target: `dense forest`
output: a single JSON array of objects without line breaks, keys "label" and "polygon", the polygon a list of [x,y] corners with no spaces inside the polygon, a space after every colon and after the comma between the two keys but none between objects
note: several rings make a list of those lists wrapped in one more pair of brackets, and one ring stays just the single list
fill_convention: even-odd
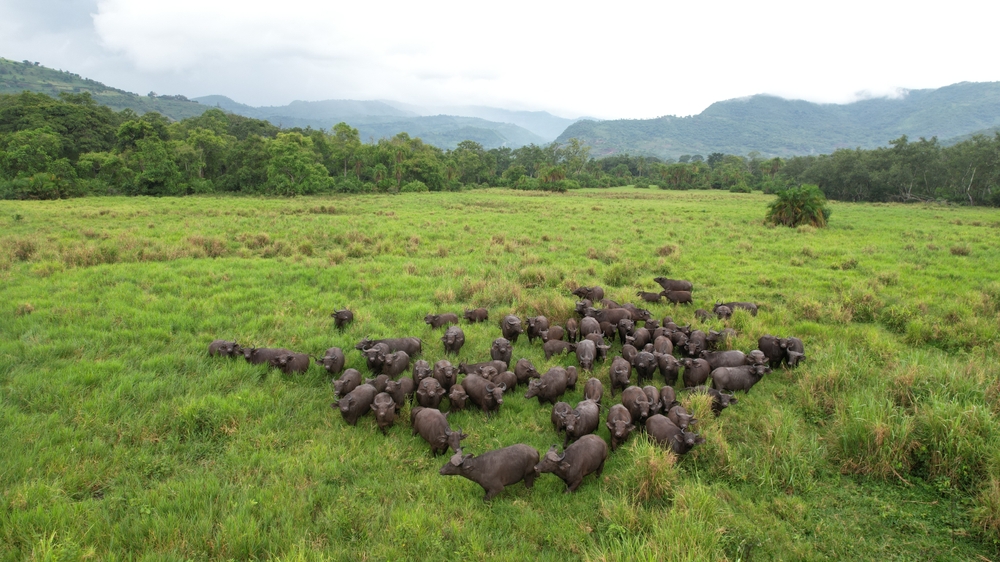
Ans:
[{"label": "dense forest", "polygon": [[591,148],[573,137],[561,143],[487,149],[470,139],[446,151],[403,133],[364,144],[356,128],[342,122],[327,130],[276,127],[268,122],[211,109],[200,115],[173,122],[154,111],[140,116],[128,108],[118,112],[97,103],[89,94],[61,93],[58,99],[41,93],[0,95],[0,199],[46,199],[93,195],[130,195],[171,196],[216,192],[231,192],[287,196],[335,192],[450,191],[487,186],[556,191],[586,187],[634,185],[675,189],[779,190],[804,183],[818,184],[828,198],[855,201],[945,201],[976,205],[1000,205],[1000,135],[975,137],[944,147],[935,139],[910,142],[905,136],[890,142],[890,148],[839,150],[829,155],[766,159],[754,152],[744,156],[718,154],[681,156],[676,163],[652,157],[621,155],[593,159]]}]

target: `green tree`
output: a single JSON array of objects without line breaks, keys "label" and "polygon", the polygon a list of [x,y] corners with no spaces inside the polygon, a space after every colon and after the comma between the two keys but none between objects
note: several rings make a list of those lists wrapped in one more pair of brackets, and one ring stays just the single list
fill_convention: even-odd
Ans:
[{"label": "green tree", "polygon": [[127,151],[124,155],[129,167],[134,173],[134,183],[122,187],[127,195],[146,195],[159,196],[184,194],[181,173],[167,144],[156,136],[137,139],[133,148]]},{"label": "green tree", "polygon": [[29,176],[47,171],[54,161],[59,158],[62,147],[62,141],[61,136],[46,127],[37,129],[19,131],[9,135],[4,143],[0,145],[0,177],[10,179]]},{"label": "green tree", "polygon": [[349,169],[354,166],[353,161],[357,152],[361,147],[361,143],[358,130],[344,122],[340,122],[333,127],[333,138],[331,142],[331,158],[343,164],[343,176],[346,177]]},{"label": "green tree", "polygon": [[320,159],[313,149],[311,139],[296,132],[290,133],[281,133],[267,146],[270,157],[267,168],[267,180],[264,187],[267,193],[279,195],[297,195],[318,193],[329,186],[327,169],[320,163]]}]

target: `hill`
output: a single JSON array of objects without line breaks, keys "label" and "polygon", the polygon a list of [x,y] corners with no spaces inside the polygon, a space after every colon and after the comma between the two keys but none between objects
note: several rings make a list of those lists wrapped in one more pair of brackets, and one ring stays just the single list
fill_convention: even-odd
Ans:
[{"label": "hill", "polygon": [[[226,96],[206,96],[193,99],[207,106],[217,107],[233,113],[264,120],[281,127],[309,127],[326,130],[343,121],[358,129],[362,139],[376,139],[394,136],[402,131],[440,148],[451,149],[464,140],[474,140],[488,149],[506,146],[515,148],[529,144],[544,144],[554,139],[555,135],[545,138],[523,127],[507,122],[493,121],[481,118],[451,115],[421,115],[405,106],[397,107],[388,102],[369,100],[349,100],[295,101],[285,106],[254,107],[236,102]],[[505,110],[496,110],[501,117]]]},{"label": "hill", "polygon": [[[118,111],[128,108],[140,114],[155,111],[175,120],[201,115],[209,108],[218,107],[231,113],[268,121],[277,126],[327,129],[344,120],[359,129],[362,139],[389,137],[404,132],[441,148],[454,148],[462,140],[473,140],[482,144],[486,149],[506,146],[514,148],[534,143],[540,145],[552,141],[558,133],[552,134],[557,128],[561,131],[559,118],[543,112],[508,112],[520,121],[544,121],[549,117],[545,136],[536,134],[525,128],[508,122],[499,122],[477,117],[438,115],[425,115],[381,101],[357,100],[296,101],[284,106],[255,107],[237,102],[225,96],[215,95],[189,99],[182,95],[142,95],[111,87],[71,72],[53,69],[27,62],[18,62],[0,58],[0,94],[12,94],[29,91],[57,97],[62,93],[78,93],[89,92],[98,103]],[[502,117],[507,110],[492,108],[478,108]]]},{"label": "hill", "polygon": [[466,117],[474,117],[491,121],[513,124],[528,130],[542,138],[546,142],[554,141],[567,127],[584,118],[570,119],[556,116],[544,111],[517,111],[485,106],[421,106],[405,104],[387,100],[386,103],[397,108],[409,110],[421,116],[444,115],[450,115]]},{"label": "hill", "polygon": [[758,95],[714,103],[698,115],[687,117],[668,116],[643,120],[581,121],[570,126],[556,140],[560,142],[576,137],[593,146],[595,156],[622,153],[653,155],[664,158],[676,158],[684,154],[708,154],[714,152],[741,154],[757,151],[766,156],[781,156],[828,153],[840,148],[876,148],[899,136],[953,138],[1000,125],[1000,82],[982,83],[964,82],[937,89],[906,91],[899,99],[875,98],[844,104],[820,104],[799,100],[790,100],[768,95]]},{"label": "hill", "polygon": [[211,107],[203,105],[179,95],[167,96],[144,96],[107,86],[101,83],[67,71],[57,70],[27,62],[18,62],[0,58],[0,94],[13,94],[29,91],[57,97],[62,93],[77,93],[89,92],[98,103],[119,111],[128,108],[139,114],[155,111],[175,120],[198,116]]}]

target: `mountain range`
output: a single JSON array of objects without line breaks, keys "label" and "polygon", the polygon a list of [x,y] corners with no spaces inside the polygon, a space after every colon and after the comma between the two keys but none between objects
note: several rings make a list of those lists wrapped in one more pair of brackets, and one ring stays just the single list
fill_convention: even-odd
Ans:
[{"label": "mountain range", "polygon": [[768,95],[758,95],[714,103],[697,116],[599,121],[584,120],[571,125],[557,138],[558,143],[575,137],[592,146],[592,155],[601,156],[619,153],[641,154],[667,158],[716,152],[743,155],[755,150],[765,156],[781,156],[828,153],[840,148],[875,148],[903,135],[913,138],[939,137],[946,145],[955,139],[979,132],[989,133],[1000,125],[1000,82],[973,83],[964,82],[936,89],[901,91],[899,98],[872,98],[845,104],[820,104],[799,100],[790,100]]},{"label": "mountain range", "polygon": [[315,129],[329,129],[338,122],[345,121],[358,129],[362,140],[375,140],[405,132],[430,144],[446,149],[456,147],[462,140],[474,140],[487,148],[508,147],[515,148],[533,143],[539,145],[550,143],[568,126],[577,120],[558,117],[546,112],[513,111],[504,109],[477,106],[427,107],[388,101],[327,100],[323,101],[296,101],[284,106],[253,107],[220,95],[205,96],[189,99],[182,95],[141,95],[111,87],[67,71],[53,69],[27,62],[18,62],[0,58],[0,94],[27,91],[43,93],[56,97],[61,93],[76,93],[89,92],[97,102],[119,111],[128,107],[140,114],[156,111],[176,120],[198,115],[211,108],[218,107],[228,112],[265,120],[282,127],[311,127]]},{"label": "mountain range", "polygon": [[154,110],[176,120],[198,115],[211,108],[265,120],[279,126],[328,129],[342,120],[357,128],[363,141],[375,140],[405,132],[439,148],[454,148],[462,140],[473,140],[488,148],[563,143],[574,136],[593,148],[591,154],[598,157],[624,153],[674,159],[680,156],[718,152],[741,155],[758,151],[763,157],[829,153],[839,148],[876,148],[900,136],[938,138],[947,145],[977,134],[995,134],[1000,128],[1000,82],[960,83],[936,89],[901,91],[899,97],[866,99],[846,104],[821,104],[766,95],[757,95],[714,103],[698,115],[683,117],[667,116],[651,119],[594,120],[589,118],[567,119],[541,111],[518,111],[482,106],[421,106],[386,100],[349,100],[295,101],[285,106],[252,107],[218,94],[189,99],[182,95],[140,95],[104,85],[70,72],[0,58],[0,94],[32,91],[57,96],[63,92],[74,93],[89,92],[97,102],[119,111],[128,107],[140,114]]}]

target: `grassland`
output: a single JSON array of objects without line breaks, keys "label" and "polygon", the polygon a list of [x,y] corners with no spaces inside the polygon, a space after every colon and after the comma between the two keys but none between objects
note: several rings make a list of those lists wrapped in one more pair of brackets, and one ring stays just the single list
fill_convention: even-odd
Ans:
[{"label": "grassland", "polygon": [[[1000,281],[1000,214],[985,208],[835,204],[828,229],[769,228],[762,224],[767,195],[620,189],[552,194],[502,191],[285,199],[200,197],[179,199],[109,198],[0,204],[0,560],[400,559],[575,558],[619,560],[879,559],[997,560],[1000,537]],[[382,437],[370,415],[351,428],[329,406],[333,391],[320,369],[292,378],[238,361],[209,359],[205,347],[216,336],[316,353],[334,345],[349,349],[363,336],[420,335],[428,361],[442,358],[439,334],[421,322],[425,313],[487,305],[493,319],[511,312],[563,319],[572,313],[572,287],[598,283],[623,302],[661,273],[694,281],[696,306],[734,299],[761,302],[760,316],[734,315],[738,349],[751,350],[760,334],[797,335],[805,341],[808,360],[796,371],[775,371],[719,418],[712,418],[703,399],[685,399],[700,417],[707,442],[680,460],[636,437],[609,459],[603,476],[569,496],[555,477],[545,474],[530,491],[517,484],[486,505],[480,488],[468,480],[436,474],[441,464],[403,420]],[[451,415],[472,454],[522,441],[543,451],[557,441],[545,409],[517,392],[489,419],[474,411]],[[484,360],[499,328],[493,323],[467,326],[462,361]],[[545,361],[540,346],[520,340],[513,357],[528,357],[541,369],[571,361],[566,357]],[[356,322],[341,334],[334,330],[328,313],[346,305],[356,311]],[[658,305],[653,314],[693,322],[693,309]],[[352,350],[347,365],[364,370],[361,356]],[[607,386],[607,365],[595,369]],[[582,384],[566,401],[581,400]]]}]

